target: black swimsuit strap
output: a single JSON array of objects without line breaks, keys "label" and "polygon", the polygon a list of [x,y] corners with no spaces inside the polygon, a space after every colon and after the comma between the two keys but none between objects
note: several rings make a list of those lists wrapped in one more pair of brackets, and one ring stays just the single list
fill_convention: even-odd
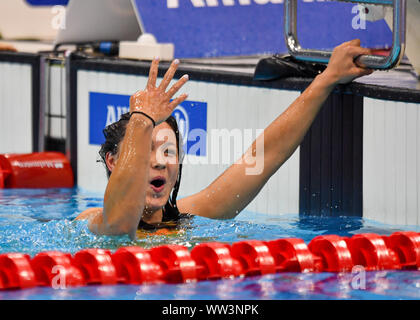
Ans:
[{"label": "black swimsuit strap", "polygon": [[154,230],[164,228],[174,228],[177,226],[177,222],[170,223],[168,222],[164,222],[151,224],[147,223],[142,220],[140,220],[140,222],[138,226],[138,229],[149,230]]},{"label": "black swimsuit strap", "polygon": [[181,220],[189,219],[193,217],[191,214],[185,213],[179,213],[181,214],[177,214],[175,219],[169,219],[168,216],[163,217],[162,222],[158,223],[150,224],[145,222],[141,219],[138,226],[138,229],[150,230],[154,230],[163,228],[167,228],[171,229],[172,228],[176,228]]},{"label": "black swimsuit strap", "polygon": [[178,210],[177,209],[175,210],[163,210],[162,222],[174,221],[178,221],[180,217],[180,214]]}]

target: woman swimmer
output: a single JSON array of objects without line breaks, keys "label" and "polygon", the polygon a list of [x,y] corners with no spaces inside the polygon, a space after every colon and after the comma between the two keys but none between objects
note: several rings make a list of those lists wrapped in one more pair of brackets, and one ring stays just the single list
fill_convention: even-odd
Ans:
[{"label": "woman swimmer", "polygon": [[[278,117],[270,124],[236,163],[231,166],[204,190],[176,201],[182,168],[181,161],[182,157],[176,121],[170,116],[175,107],[187,98],[186,93],[171,101],[176,92],[188,81],[188,75],[183,76],[166,92],[179,64],[178,60],[173,61],[159,86],[156,85],[159,60],[155,59],[151,64],[148,82],[145,90],[139,91],[130,97],[129,113],[118,122],[105,129],[107,140],[100,151],[110,175],[104,198],[104,208],[95,208],[89,209],[80,214],[76,219],[89,219],[89,228],[93,233],[105,235],[118,235],[127,234],[134,240],[137,229],[167,221],[176,221],[181,216],[179,212],[188,213],[214,219],[232,219],[252,201],[268,180],[294,152],[301,142],[324,102],[337,84],[349,82],[358,77],[370,74],[372,70],[362,68],[355,64],[354,59],[360,55],[370,54],[370,50],[360,47],[360,40],[352,40],[335,48],[328,65],[324,72],[317,76],[306,90]],[[257,161],[263,161],[262,172],[257,175],[245,175],[251,157]],[[264,153],[255,155],[255,149],[258,143],[263,143]]]}]

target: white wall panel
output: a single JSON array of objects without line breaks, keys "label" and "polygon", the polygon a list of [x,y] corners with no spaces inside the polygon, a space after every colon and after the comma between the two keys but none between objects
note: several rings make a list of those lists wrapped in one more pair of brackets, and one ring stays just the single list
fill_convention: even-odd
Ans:
[{"label": "white wall panel", "polygon": [[48,85],[47,94],[48,97],[46,102],[45,111],[46,116],[45,131],[46,136],[58,139],[66,139],[66,78],[65,67],[56,63],[47,66],[48,70],[47,81]]},{"label": "white wall panel", "polygon": [[0,153],[21,153],[32,152],[33,149],[32,142],[32,70],[30,64],[10,63],[0,62]]},{"label": "white wall panel", "polygon": [[[190,80],[178,94],[185,92],[189,94],[188,100],[207,102],[207,149],[210,144],[209,132],[216,128],[224,128],[230,130],[237,128],[242,130],[248,128],[253,130],[253,138],[256,138],[256,129],[263,129],[289,106],[300,92],[212,83]],[[78,183],[79,187],[93,191],[104,192],[107,181],[105,171],[102,164],[97,163],[99,146],[88,144],[89,132],[89,91],[97,92],[129,95],[146,86],[147,77],[88,71],[78,71],[78,82]],[[298,213],[299,193],[299,150],[288,161],[269,181],[254,201],[248,206],[249,210],[272,214]],[[186,156],[180,191],[180,197],[192,194],[201,190],[207,186],[230,165],[226,164],[211,164],[211,156],[207,153],[208,164],[196,164],[196,157]],[[243,145],[243,151],[247,149],[250,145]],[[232,157],[230,163],[237,159]]]},{"label": "white wall panel", "polygon": [[412,225],[420,225],[420,104],[377,100],[364,98],[364,128],[363,187],[364,217],[391,224]]},{"label": "white wall panel", "polygon": [[50,95],[49,99],[50,105],[48,110],[51,115],[58,116],[66,116],[65,98],[66,96],[66,82],[65,84],[66,77],[64,64],[63,66],[55,64],[50,66],[49,67],[49,95]]}]

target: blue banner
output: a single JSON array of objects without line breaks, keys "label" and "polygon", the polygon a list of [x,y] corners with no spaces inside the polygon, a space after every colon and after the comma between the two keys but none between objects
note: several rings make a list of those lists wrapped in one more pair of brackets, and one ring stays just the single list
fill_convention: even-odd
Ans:
[{"label": "blue banner", "polygon": [[[134,0],[145,31],[153,34],[159,42],[165,43],[170,42],[175,44],[175,56],[180,58],[252,55],[268,53],[282,53],[287,52],[284,41],[283,26],[283,0]],[[360,11],[355,9],[356,4],[351,3],[326,2],[319,0],[300,0],[298,7],[298,37],[303,48],[330,49],[345,41],[357,38],[361,39],[362,45],[371,48],[383,48],[392,46],[392,34],[384,20],[374,22],[360,21]]]},{"label": "blue banner", "polygon": [[48,6],[63,5],[67,5],[69,1],[70,0],[26,0],[27,3],[33,6]]},{"label": "blue banner", "polygon": [[[207,118],[207,102],[202,102],[190,101],[186,100],[174,110],[172,114],[177,121],[180,132],[183,139],[184,153],[199,156],[206,156]],[[95,92],[89,92],[89,144],[97,145],[101,145],[105,140],[103,133],[103,129],[108,125],[119,120],[121,115],[129,111],[129,95],[110,94]]]}]

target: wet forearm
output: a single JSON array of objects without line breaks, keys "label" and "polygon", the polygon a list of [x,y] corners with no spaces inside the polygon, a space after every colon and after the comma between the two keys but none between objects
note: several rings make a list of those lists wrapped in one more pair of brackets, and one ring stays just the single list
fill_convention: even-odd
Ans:
[{"label": "wet forearm", "polygon": [[264,165],[270,175],[277,171],[280,166],[293,154],[302,141],[324,103],[336,85],[334,78],[327,74],[323,73],[315,78],[308,88],[277,118],[264,130]]},{"label": "wet forearm", "polygon": [[251,202],[270,178],[293,153],[301,142],[323,104],[335,86],[335,82],[327,76],[319,76],[312,83],[289,107],[286,111],[273,121],[255,141],[239,160],[229,168],[208,187],[195,198],[206,200],[198,202],[196,207],[197,214],[212,218],[224,219],[233,218]]},{"label": "wet forearm", "polygon": [[104,201],[104,209],[103,218],[104,230],[110,234],[129,234],[133,237],[141,217],[145,203],[145,193],[148,181],[148,170],[150,158],[152,127],[151,122],[141,115],[134,114],[127,125],[126,133],[121,145],[120,155],[111,176],[105,192]]},{"label": "wet forearm", "polygon": [[356,39],[344,43],[334,49],[327,68],[321,75],[317,76],[308,88],[289,106],[287,110],[271,123],[237,162],[228,169],[208,187],[201,192],[185,199],[182,203],[185,209],[196,210],[197,214],[212,218],[231,218],[236,215],[252,201],[268,180],[294,152],[303,139],[324,103],[337,83],[345,84],[356,78],[373,73],[372,70],[362,68],[355,64],[355,59],[361,55],[370,54],[368,49],[360,47],[360,40]]}]

